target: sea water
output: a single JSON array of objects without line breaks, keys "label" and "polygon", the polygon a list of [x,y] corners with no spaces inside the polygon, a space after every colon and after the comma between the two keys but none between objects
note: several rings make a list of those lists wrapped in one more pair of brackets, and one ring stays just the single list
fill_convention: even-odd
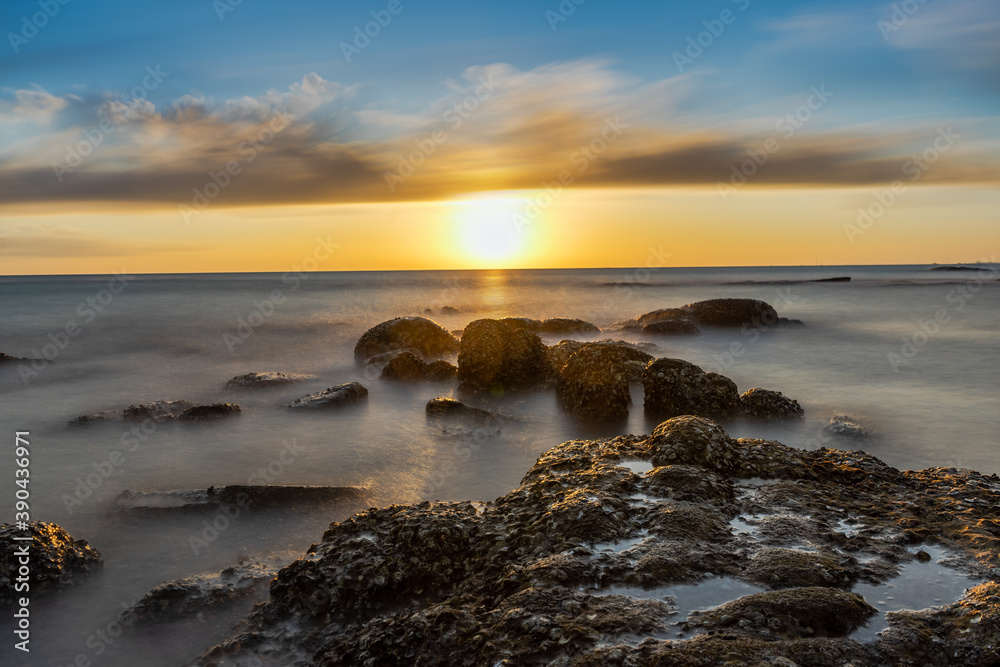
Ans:
[{"label": "sea water", "polygon": [[[741,392],[756,386],[781,391],[804,405],[806,419],[788,424],[723,423],[730,435],[770,438],[798,447],[863,448],[899,469],[950,466],[998,473],[1000,282],[992,266],[973,271],[928,271],[926,266],[832,267],[559,270],[166,275],[18,277],[0,278],[0,351],[19,357],[48,356],[54,360],[28,374],[16,363],[0,369],[0,431],[9,444],[0,490],[10,503],[4,521],[13,520],[15,431],[29,431],[31,519],[55,522],[103,553],[104,571],[59,594],[31,599],[32,654],[25,656],[5,640],[0,651],[4,664],[68,665],[82,656],[96,665],[176,665],[192,659],[227,633],[254,600],[224,612],[116,634],[118,613],[164,580],[222,570],[243,555],[291,561],[320,539],[325,526],[367,506],[424,500],[491,500],[513,489],[541,452],[567,439],[650,432],[657,424],[642,415],[642,389],[633,387],[633,408],[626,426],[602,427],[580,423],[560,410],[552,391],[494,397],[484,404],[518,417],[484,439],[444,430],[424,417],[424,404],[436,395],[458,396],[453,385],[389,383],[366,375],[353,360],[353,344],[367,328],[398,315],[427,315],[451,331],[483,317],[581,317],[602,327],[653,310],[716,297],[752,297],[772,303],[782,317],[801,319],[806,327],[704,331],[702,336],[668,337],[607,332],[602,336],[655,343],[661,356],[681,358],[733,378]],[[114,498],[124,490],[165,491],[263,481],[276,484],[350,485],[368,488],[367,501],[345,506],[271,508],[220,521],[214,513],[116,512]],[[206,424],[162,424],[145,434],[120,421],[69,427],[76,416],[147,401],[183,399],[199,403],[236,402],[244,408],[240,417]],[[289,411],[283,406],[300,396],[356,379],[371,392],[364,405],[315,414]],[[222,389],[228,378],[255,370],[312,373],[316,380],[276,389],[233,392]],[[868,441],[839,440],[822,429],[834,414],[851,415],[876,435]],[[849,275],[851,282],[806,282]]]}]

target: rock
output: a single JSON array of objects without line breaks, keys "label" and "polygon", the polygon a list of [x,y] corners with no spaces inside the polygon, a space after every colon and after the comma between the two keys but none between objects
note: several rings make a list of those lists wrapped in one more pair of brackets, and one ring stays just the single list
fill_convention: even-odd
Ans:
[{"label": "rock", "polygon": [[660,419],[683,415],[695,415],[719,419],[735,416],[740,410],[740,397],[735,383],[727,377],[714,373],[705,373],[700,367],[679,359],[661,358],[650,362],[643,373],[644,407],[647,416]]},{"label": "rock", "polygon": [[634,360],[635,351],[613,346],[597,345],[587,345],[570,356],[564,367],[560,371],[556,387],[557,397],[561,405],[572,414],[581,419],[603,422],[618,421],[627,419],[631,398],[627,363]]},{"label": "rock", "polygon": [[636,330],[640,329],[644,326],[659,322],[670,321],[679,321],[693,324],[691,313],[685,309],[677,308],[669,308],[665,309],[660,309],[646,313],[634,319],[618,322],[612,326],[628,330]]},{"label": "rock", "polygon": [[776,637],[784,639],[847,636],[879,611],[867,603],[861,595],[823,587],[803,587],[781,591],[752,594],[719,606],[696,617],[695,626],[708,630],[724,630],[762,636],[771,639]]},{"label": "rock", "polygon": [[319,505],[363,500],[367,495],[367,489],[356,487],[289,485],[231,485],[200,490],[160,492],[122,491],[114,501],[120,510],[213,510],[222,506],[238,507],[242,509],[279,508],[290,508],[305,505]]},{"label": "rock", "polygon": [[94,423],[120,420],[123,417],[121,411],[115,410],[104,410],[98,412],[79,416],[69,421],[70,426],[86,425]]},{"label": "rock", "polygon": [[644,334],[653,335],[699,335],[701,332],[694,323],[687,319],[669,319],[650,323],[642,326],[640,331]]},{"label": "rock", "polygon": [[830,418],[829,424],[823,428],[828,433],[846,438],[865,439],[872,437],[872,433],[868,429],[856,422],[854,418],[843,415],[836,415]]},{"label": "rock", "polygon": [[187,577],[157,585],[127,611],[135,621],[145,624],[176,620],[185,616],[214,610],[235,601],[257,593],[263,584],[273,579],[278,569],[274,566],[245,557],[234,565],[216,574]]},{"label": "rock", "polygon": [[375,355],[401,349],[412,348],[417,350],[426,357],[434,357],[447,355],[457,352],[459,348],[459,341],[446,330],[430,320],[419,317],[402,317],[383,322],[365,332],[357,341],[354,352],[356,362],[363,363]]},{"label": "rock", "polygon": [[6,363],[10,363],[26,361],[31,361],[28,359],[20,358],[8,355],[4,353],[0,352],[0,365]]},{"label": "rock", "polygon": [[841,563],[846,557],[839,557],[829,554],[785,548],[767,547],[758,551],[751,559],[744,572],[746,579],[774,589],[818,586],[848,589],[856,582],[856,577]]},{"label": "rock", "polygon": [[473,421],[480,423],[495,422],[503,420],[509,420],[510,418],[500,413],[476,407],[469,406],[462,402],[448,397],[438,397],[427,402],[425,411],[427,416],[431,418],[455,418]]},{"label": "rock", "polygon": [[264,388],[287,385],[313,379],[317,376],[307,374],[279,372],[255,372],[235,377],[225,383],[225,389],[256,388]]},{"label": "rock", "polygon": [[221,419],[240,415],[242,411],[240,405],[229,403],[217,403],[208,405],[198,405],[187,409],[180,415],[179,419],[186,421],[208,421]]},{"label": "rock", "polygon": [[596,325],[579,319],[561,318],[551,318],[543,321],[518,317],[511,317],[499,320],[514,330],[526,330],[537,334],[560,335],[600,335],[601,331]]},{"label": "rock", "polygon": [[382,370],[381,379],[408,381],[448,381],[457,377],[458,369],[452,364],[443,360],[437,360],[428,364],[411,352],[402,352],[391,359]]},{"label": "rock", "polygon": [[287,406],[292,409],[323,409],[340,407],[356,403],[363,400],[367,400],[368,390],[358,382],[351,382],[331,387],[321,392],[314,393],[295,400]]},{"label": "rock", "polygon": [[444,306],[440,309],[440,313],[443,315],[460,314],[461,312],[459,309],[451,306]]},{"label": "rock", "polygon": [[738,447],[721,427],[708,419],[691,416],[680,416],[663,422],[654,429],[646,445],[646,453],[650,456],[654,466],[661,466],[679,464],[693,464],[724,473],[734,473],[737,469]]},{"label": "rock", "polygon": [[780,392],[757,388],[752,388],[739,396],[742,413],[747,418],[766,421],[777,421],[800,418],[804,417],[804,412],[798,402],[785,396]]},{"label": "rock", "polygon": [[[102,568],[103,560],[100,553],[83,540],[75,540],[57,524],[39,521],[27,522],[27,529],[20,529],[14,524],[4,523],[0,529],[0,603],[6,607],[21,597],[28,597],[32,600],[56,590],[73,586],[80,579]],[[20,551],[26,546],[29,573],[27,582],[17,580],[19,576],[19,561],[24,557]],[[15,538],[29,536],[33,539],[24,541]],[[29,586],[29,590],[22,589],[25,583]]]},{"label": "rock", "polygon": [[778,315],[772,306],[763,301],[753,299],[737,298],[722,298],[702,301],[689,304],[680,307],[690,313],[698,323],[704,326],[726,328],[739,328],[745,326],[761,328],[771,327],[778,322]]},{"label": "rock", "polygon": [[[371,509],[332,525],[309,553],[281,570],[270,587],[270,598],[253,609],[228,639],[204,654],[198,664],[246,664],[253,659],[280,664],[579,665],[976,665],[997,665],[1000,629],[1000,553],[1000,479],[952,467],[902,472],[861,451],[797,450],[772,441],[729,438],[721,427],[705,419],[685,415],[662,424],[651,434],[565,442],[543,453],[515,489],[493,502],[428,502]],[[890,629],[867,644],[848,637],[877,612],[860,596],[842,589],[857,581],[885,584],[909,562],[922,538],[953,554],[947,561],[969,575],[971,588],[958,601],[937,600],[918,587],[908,592],[934,608],[888,614]],[[729,590],[732,598],[707,611],[683,616],[699,601],[685,603],[669,587],[711,580],[713,592]],[[833,585],[797,587],[739,596],[756,581],[779,587],[820,580]],[[737,516],[753,525],[734,531]],[[843,522],[859,527],[845,535]]]},{"label": "rock", "polygon": [[632,343],[605,339],[592,342],[565,340],[548,348],[547,353],[550,365],[559,375],[571,356],[586,346],[596,346],[613,348],[618,350],[624,355],[628,357],[625,366],[629,382],[640,382],[643,371],[646,365],[654,357],[646,351],[649,347],[655,351],[658,347],[650,343]]},{"label": "rock", "polygon": [[175,401],[158,401],[130,406],[123,411],[122,418],[129,422],[143,422],[149,420],[156,422],[170,421],[181,416],[186,410],[195,407],[195,403],[185,400]]},{"label": "rock", "polygon": [[463,332],[458,360],[459,390],[475,393],[486,392],[497,394],[543,386],[549,381],[551,371],[545,347],[537,335],[523,329],[515,331],[499,320],[482,319],[470,323]]}]

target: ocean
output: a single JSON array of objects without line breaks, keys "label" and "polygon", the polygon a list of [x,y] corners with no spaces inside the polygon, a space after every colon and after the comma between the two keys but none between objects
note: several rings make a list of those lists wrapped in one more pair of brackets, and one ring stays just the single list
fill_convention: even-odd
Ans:
[{"label": "ocean", "polygon": [[[1,428],[9,444],[0,488],[13,516],[15,431],[30,433],[30,518],[57,523],[102,552],[105,568],[72,588],[31,602],[31,654],[24,654],[3,641],[0,658],[5,665],[40,664],[161,665],[182,665],[222,638],[255,601],[251,597],[220,613],[122,631],[118,614],[164,580],[220,571],[244,555],[286,564],[320,539],[325,526],[367,506],[428,500],[491,500],[511,490],[543,451],[565,440],[651,431],[656,424],[642,416],[642,387],[634,387],[632,412],[624,429],[581,424],[563,412],[550,391],[493,397],[487,404],[519,418],[488,438],[473,440],[427,422],[423,405],[437,395],[457,396],[454,385],[384,383],[355,366],[352,347],[366,328],[399,315],[424,315],[453,331],[480,317],[579,317],[606,329],[602,337],[655,343],[661,356],[681,358],[733,378],[741,392],[755,386],[777,390],[801,402],[807,416],[798,423],[723,423],[730,435],[774,439],[795,447],[864,448],[896,468],[962,467],[998,473],[1000,273],[993,264],[966,271],[930,271],[926,265],[624,269],[0,277],[0,352],[49,361],[0,366]],[[218,520],[211,513],[117,512],[113,500],[124,490],[163,491],[260,482],[367,487],[368,502],[325,508],[272,508]],[[716,297],[747,297],[766,300],[784,317],[799,319],[807,326],[705,332],[696,337],[660,337],[607,331],[611,324],[653,310]],[[69,426],[77,416],[148,401],[182,399],[199,403],[236,402],[244,408],[240,417],[206,424],[163,424],[146,433],[120,421]],[[356,379],[371,392],[365,405],[319,414],[292,413],[283,405],[303,395]],[[274,389],[235,392],[222,389],[228,379],[254,370],[311,373],[316,380]],[[863,442],[839,439],[822,429],[835,414],[851,415],[876,435]],[[811,282],[847,275],[850,282]]]}]

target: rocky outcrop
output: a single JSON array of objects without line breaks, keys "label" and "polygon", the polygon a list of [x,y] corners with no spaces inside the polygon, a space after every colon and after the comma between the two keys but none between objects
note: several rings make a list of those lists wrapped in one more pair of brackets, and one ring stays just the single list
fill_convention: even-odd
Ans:
[{"label": "rocky outcrop", "polygon": [[858,423],[856,419],[845,415],[836,415],[831,417],[830,421],[824,429],[828,433],[846,438],[864,439],[871,438],[872,434],[870,430]]},{"label": "rocky outcrop", "polygon": [[355,487],[292,485],[231,485],[198,490],[189,490],[162,492],[123,491],[115,499],[116,506],[122,510],[172,511],[177,510],[214,510],[223,506],[251,509],[321,505],[336,503],[360,501],[367,496],[367,489]]},{"label": "rocky outcrop", "polygon": [[412,352],[403,352],[390,359],[381,372],[381,379],[405,381],[447,381],[455,379],[459,370],[452,364],[443,360],[438,360],[428,363],[424,361]]},{"label": "rocky outcrop", "polygon": [[701,333],[699,328],[689,319],[670,319],[652,322],[641,327],[641,333],[649,335],[698,335]]},{"label": "rocky outcrop", "polygon": [[314,393],[295,400],[286,407],[292,409],[326,409],[342,407],[367,400],[368,390],[358,382],[351,382],[332,387],[320,392]]},{"label": "rocky outcrop", "polygon": [[[270,600],[254,609],[231,639],[208,651],[198,664],[235,664],[252,656],[279,664],[355,664],[758,665],[996,665],[1000,651],[1000,479],[964,470],[940,468],[901,472],[860,451],[797,450],[772,441],[730,438],[720,426],[702,418],[680,417],[659,425],[653,435],[566,442],[544,453],[515,490],[491,503],[425,503],[368,510],[331,526],[307,556],[282,569],[270,587]],[[922,611],[887,614],[888,631],[864,644],[849,636],[877,612],[862,596],[848,590],[857,582],[883,585],[916,559],[924,539],[951,553],[949,563],[974,577],[965,595]],[[681,602],[679,584],[716,582],[721,576],[732,597],[699,614]],[[751,517],[755,523],[742,529],[737,521]]]},{"label": "rocky outcrop", "polygon": [[175,401],[157,401],[130,406],[123,411],[122,418],[129,422],[143,422],[149,420],[156,422],[169,421],[179,417],[187,410],[196,406],[193,402],[184,400]]},{"label": "rocky outcrop", "polygon": [[6,363],[10,363],[26,361],[31,361],[28,359],[20,358],[8,355],[4,353],[0,352],[0,365]]},{"label": "rocky outcrop", "polygon": [[628,330],[640,329],[645,333],[657,333],[655,330],[658,326],[663,334],[683,333],[695,333],[698,327],[725,328],[753,327],[764,330],[783,324],[803,324],[797,320],[789,320],[779,317],[773,307],[764,301],[742,298],[720,298],[691,303],[677,308],[661,309],[644,314],[634,319],[616,323],[617,327]]},{"label": "rocky outcrop", "polygon": [[235,564],[216,574],[187,577],[160,584],[149,591],[127,611],[135,622],[145,624],[176,620],[185,616],[209,612],[257,593],[276,575],[277,567],[245,557]]},{"label": "rocky outcrop", "polygon": [[365,332],[356,343],[354,353],[356,362],[363,363],[375,355],[396,350],[411,348],[417,350],[425,357],[437,357],[452,354],[458,351],[459,341],[446,330],[430,320],[420,317],[402,317],[383,322]]},{"label": "rocky outcrop", "polygon": [[645,367],[653,358],[648,350],[658,351],[658,347],[650,343],[632,343],[605,339],[592,342],[565,340],[548,348],[547,353],[551,367],[558,376],[562,371],[571,356],[587,346],[596,346],[617,349],[626,358],[625,369],[629,382],[640,382]]},{"label": "rocky outcrop", "polygon": [[177,418],[184,421],[213,421],[238,416],[242,413],[242,409],[239,405],[231,403],[217,403],[206,405],[197,405],[187,409]]},{"label": "rocky outcrop", "polygon": [[603,422],[621,421],[627,418],[631,401],[628,364],[635,361],[636,350],[608,345],[587,345],[571,355],[565,365],[560,369],[556,387],[557,397],[561,405],[577,418]]},{"label": "rocky outcrop", "polygon": [[252,389],[284,386],[309,380],[316,379],[314,375],[298,373],[274,372],[253,372],[232,378],[223,386],[227,389]]},{"label": "rocky outcrop", "polygon": [[[63,528],[53,523],[32,520],[26,524],[27,528],[23,529],[14,524],[4,523],[0,529],[0,604],[6,607],[21,597],[26,597],[33,601],[39,596],[72,586],[80,579],[102,568],[103,560],[99,552],[83,540],[74,540]],[[31,537],[31,540],[18,540],[24,537]],[[18,571],[23,565],[26,573]]]},{"label": "rocky outcrop", "polygon": [[528,318],[512,317],[499,320],[515,330],[525,329],[537,334],[552,335],[581,335],[588,336],[601,334],[601,329],[594,324],[579,319],[565,318],[552,318],[544,320],[536,320]]},{"label": "rocky outcrop", "polygon": [[752,388],[739,396],[742,415],[750,419],[765,421],[779,421],[804,417],[804,412],[799,403],[793,399],[786,397],[780,392],[758,388]]},{"label": "rocky outcrop", "polygon": [[694,364],[679,359],[662,358],[651,361],[643,372],[644,408],[647,415],[654,418],[662,419],[683,415],[696,415],[717,419],[725,419],[739,414],[741,408],[740,397],[736,384],[730,379],[717,373],[707,373]]},{"label": "rocky outcrop", "polygon": [[466,420],[481,423],[509,420],[507,416],[497,412],[467,405],[460,401],[446,397],[440,397],[429,400],[424,411],[429,418],[440,419],[453,419]]},{"label": "rocky outcrop", "polygon": [[463,332],[458,360],[459,390],[472,393],[485,392],[495,394],[540,387],[548,383],[552,373],[545,347],[537,335],[524,329],[515,330],[499,320],[483,319],[470,323]]}]

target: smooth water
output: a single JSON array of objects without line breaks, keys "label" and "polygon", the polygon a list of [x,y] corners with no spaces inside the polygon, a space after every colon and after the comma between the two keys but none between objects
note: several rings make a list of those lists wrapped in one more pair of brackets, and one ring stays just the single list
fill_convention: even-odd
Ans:
[{"label": "smooth water", "polygon": [[[112,297],[108,277],[0,277],[0,351],[19,357],[55,357],[35,374],[23,376],[17,363],[0,368],[0,430],[13,446],[15,430],[31,432],[31,518],[56,522],[103,553],[105,570],[76,588],[32,601],[32,653],[28,661],[5,640],[0,654],[5,664],[68,664],[82,654],[94,664],[179,664],[222,636],[240,613],[127,632],[112,642],[92,639],[126,605],[163,580],[221,570],[243,554],[292,558],[320,539],[325,526],[366,506],[431,499],[492,499],[513,489],[540,453],[566,439],[651,431],[656,424],[643,418],[641,386],[633,388],[634,407],[626,428],[603,429],[578,423],[560,410],[552,391],[495,398],[492,404],[519,418],[485,441],[443,431],[423,417],[427,399],[455,393],[453,385],[399,385],[368,377],[353,364],[353,343],[366,328],[391,317],[434,311],[433,319],[452,330],[484,316],[579,317],[603,326],[652,310],[715,297],[752,297],[771,302],[782,316],[801,319],[809,326],[768,331],[713,331],[700,336],[676,338],[605,333],[605,337],[652,341],[663,348],[658,356],[679,357],[734,378],[741,391],[760,385],[800,400],[808,416],[799,424],[726,423],[730,435],[773,438],[796,447],[865,448],[895,467],[957,466],[997,473],[998,378],[996,371],[1000,300],[996,271],[928,272],[924,266],[417,272],[136,276]],[[254,482],[285,484],[359,485],[370,489],[369,502],[354,506],[273,510],[238,516],[209,541],[214,514],[115,513],[112,500],[123,490],[162,491]],[[235,401],[245,409],[241,417],[213,424],[162,424],[150,433],[132,433],[122,422],[69,427],[70,418],[148,400]],[[358,379],[371,391],[366,405],[319,414],[290,413],[283,405],[305,394]],[[316,374],[317,380],[272,390],[228,392],[221,387],[231,377],[251,371],[292,371]],[[833,414],[850,414],[879,435],[870,441],[841,441],[821,430]],[[3,497],[13,499],[14,479],[11,472],[0,479]],[[850,283],[801,282],[850,275]],[[60,335],[70,323],[80,328],[72,338]],[[443,305],[459,309],[457,314],[438,314]]]}]

